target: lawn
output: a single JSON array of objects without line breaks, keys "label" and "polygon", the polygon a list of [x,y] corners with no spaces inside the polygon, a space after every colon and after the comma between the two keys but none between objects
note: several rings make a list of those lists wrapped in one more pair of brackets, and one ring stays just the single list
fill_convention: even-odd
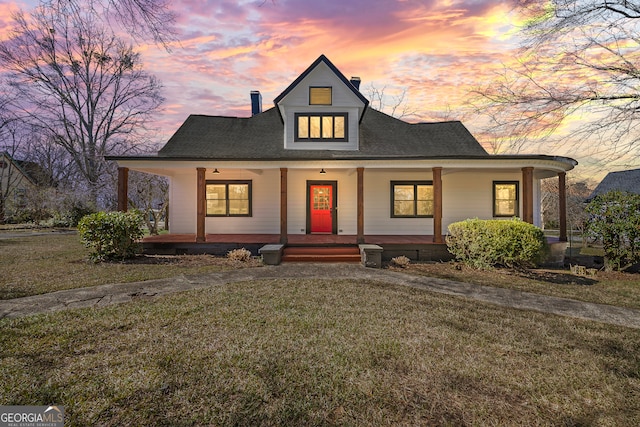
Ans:
[{"label": "lawn", "polygon": [[173,425],[618,425],[640,425],[640,331],[573,319],[508,309],[408,288],[345,280],[267,280],[226,285],[100,309],[82,309],[0,322],[0,401],[6,404],[63,404],[68,415],[66,425]]},{"label": "lawn", "polygon": [[[232,268],[256,266],[258,262],[243,264],[232,263],[223,258],[204,255],[190,256],[140,257],[135,262],[93,263],[88,260],[89,251],[81,245],[78,236],[53,234],[49,236],[30,237],[0,240],[0,299],[7,299],[73,288],[92,286],[109,283],[120,283],[170,277],[182,274],[188,275],[209,273]],[[525,270],[521,271],[507,270],[481,271],[464,268],[452,263],[414,263],[402,272],[437,277],[483,285],[503,287],[548,295],[570,298],[585,301],[640,309],[640,274],[600,272],[594,279],[570,274],[568,270]]]},{"label": "lawn", "polygon": [[[51,235],[5,239],[0,239],[0,299],[8,299],[68,289],[115,283],[131,282],[176,276],[182,274],[193,274],[210,273],[240,266],[225,259],[205,255],[168,257],[143,257],[134,262],[94,263],[88,260],[90,251],[81,244],[78,235],[67,235],[51,233]],[[252,266],[260,264],[255,262],[241,266]]]},{"label": "lawn", "polygon": [[[595,425],[640,426],[640,330],[508,308],[377,282],[317,279],[262,280],[230,284],[102,308],[80,309],[0,321],[0,402],[5,405],[64,404],[67,426],[308,425]],[[125,281],[235,268],[224,260],[200,256],[163,259],[161,264],[91,264],[75,236],[53,236],[0,240],[0,263],[3,269],[2,288],[5,295]],[[541,280],[547,273],[529,277],[523,272],[459,270],[454,264],[416,264],[403,271],[508,287],[527,287],[545,293],[557,288],[609,301],[621,299],[618,285],[596,281],[592,283]],[[630,286],[630,298],[638,300],[637,283]]]}]

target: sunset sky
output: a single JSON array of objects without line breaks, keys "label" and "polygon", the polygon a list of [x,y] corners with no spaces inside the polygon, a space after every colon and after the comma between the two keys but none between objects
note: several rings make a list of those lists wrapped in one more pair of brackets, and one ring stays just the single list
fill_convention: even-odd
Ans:
[{"label": "sunset sky", "polygon": [[[165,101],[162,112],[157,115],[157,142],[163,143],[190,114],[246,116],[250,114],[249,94],[251,90],[261,90],[265,110],[273,105],[272,100],[281,92],[321,54],[325,54],[347,77],[358,76],[362,79],[361,91],[369,98],[372,85],[380,91],[384,88],[389,101],[406,89],[406,106],[413,115],[403,118],[410,122],[459,119],[484,143],[480,134],[481,123],[472,115],[461,116],[471,88],[486,85],[504,65],[513,60],[513,51],[518,45],[517,25],[510,1],[482,0],[245,0],[231,1],[171,0],[172,8],[177,14],[178,40],[170,46],[170,51],[151,43],[139,47],[146,68],[163,82]],[[36,1],[0,2],[0,37],[6,34],[12,9],[33,7]],[[570,155],[587,166],[594,159],[582,158],[573,152],[536,146],[526,151],[544,154]],[[578,167],[599,180],[610,169],[616,169],[615,163],[599,168]]]}]

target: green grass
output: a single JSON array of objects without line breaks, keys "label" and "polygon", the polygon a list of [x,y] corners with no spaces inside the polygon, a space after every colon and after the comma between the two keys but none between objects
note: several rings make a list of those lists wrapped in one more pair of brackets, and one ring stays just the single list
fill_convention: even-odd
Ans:
[{"label": "green grass", "polygon": [[64,405],[67,416],[65,425],[150,426],[213,425],[349,425],[353,426],[440,425],[640,425],[640,331],[533,312],[514,310],[413,289],[345,280],[304,280],[299,279],[237,283],[103,308],[73,310],[0,322],[0,403],[17,405],[58,403]]},{"label": "green grass", "polygon": [[131,282],[176,276],[182,274],[194,274],[209,273],[237,267],[225,259],[205,255],[157,258],[148,258],[146,263],[94,263],[89,260],[89,250],[82,245],[77,235],[62,235],[53,233],[50,235],[8,239],[0,239],[0,299],[8,299],[51,292],[59,290],[85,287],[111,283]]}]

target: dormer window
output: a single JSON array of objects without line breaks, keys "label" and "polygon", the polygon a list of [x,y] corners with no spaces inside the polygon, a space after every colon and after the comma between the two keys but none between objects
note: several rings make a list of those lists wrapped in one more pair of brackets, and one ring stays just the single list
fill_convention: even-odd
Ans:
[{"label": "dormer window", "polygon": [[332,105],[332,87],[309,87],[309,105]]},{"label": "dormer window", "polygon": [[330,141],[345,142],[348,140],[347,129],[347,123],[348,115],[345,113],[295,113],[295,142],[312,141]]}]

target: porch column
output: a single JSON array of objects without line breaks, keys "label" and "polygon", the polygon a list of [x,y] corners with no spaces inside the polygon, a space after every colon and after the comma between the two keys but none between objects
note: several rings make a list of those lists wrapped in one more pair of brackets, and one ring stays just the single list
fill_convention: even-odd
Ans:
[{"label": "porch column", "polygon": [[287,178],[288,168],[280,168],[281,177],[280,178],[280,244],[286,244],[288,240],[287,235]]},{"label": "porch column", "polygon": [[560,241],[567,242],[567,217],[566,194],[566,172],[559,172],[558,175],[559,183],[558,181],[559,197],[559,223],[560,233],[559,237]]},{"label": "porch column", "polygon": [[523,212],[522,219],[526,222],[533,224],[533,167],[522,167],[523,193]]},{"label": "porch column", "polygon": [[434,201],[434,211],[433,215],[434,223],[434,230],[433,243],[444,243],[442,232],[442,183],[441,179],[442,167],[432,167],[433,179]]},{"label": "porch column", "polygon": [[205,242],[205,224],[206,202],[206,193],[205,168],[197,168],[197,213],[196,236],[196,242]]},{"label": "porch column", "polygon": [[364,193],[363,195],[364,187],[364,167],[358,167],[357,170],[357,243],[361,244],[365,242],[364,235]]},{"label": "porch column", "polygon": [[118,177],[117,210],[123,212],[127,212],[128,208],[128,173],[129,169],[125,167],[118,167]]}]

